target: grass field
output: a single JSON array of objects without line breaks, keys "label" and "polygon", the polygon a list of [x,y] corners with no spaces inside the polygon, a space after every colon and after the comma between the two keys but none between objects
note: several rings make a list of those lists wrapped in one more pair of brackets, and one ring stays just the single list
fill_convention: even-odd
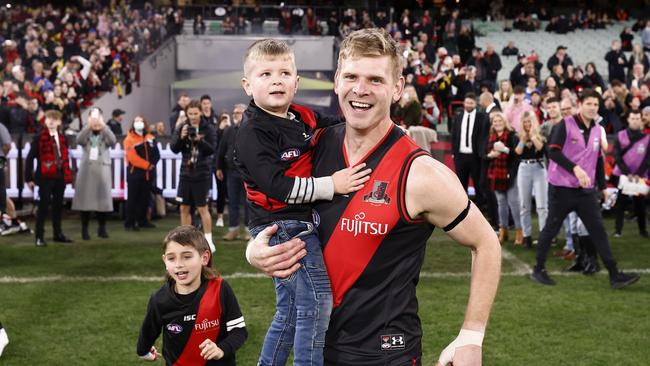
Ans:
[{"label": "grass field", "polygon": [[[161,240],[166,232],[179,222],[176,217],[157,221],[158,229],[136,232],[124,232],[120,221],[109,221],[111,239],[80,241],[79,222],[70,218],[63,223],[65,232],[77,240],[72,245],[50,244],[46,249],[33,246],[33,236],[21,235],[0,238],[0,319],[7,329],[11,341],[0,360],[0,365],[141,365],[135,355],[135,345],[149,295],[162,285]],[[506,244],[501,284],[484,343],[484,365],[648,365],[650,290],[650,241],[637,237],[634,223],[627,223],[623,238],[612,240],[613,251],[623,269],[642,269],[646,274],[638,284],[621,291],[610,290],[605,273],[590,277],[580,275],[554,276],[559,284],[553,288],[534,284],[524,277],[522,270],[534,263],[534,252]],[[427,256],[418,290],[420,313],[424,327],[424,365],[433,365],[439,352],[454,338],[461,324],[468,293],[469,252],[453,243],[437,229],[428,244]],[[232,286],[241,305],[249,332],[249,340],[237,355],[240,365],[254,365],[266,329],[274,311],[274,297],[271,280],[259,276],[244,260],[244,243],[224,244],[217,239],[216,266]],[[548,265],[550,271],[558,271],[568,263],[553,256]],[[217,230],[215,240],[223,234],[223,230]],[[609,219],[606,226],[611,229],[614,223]],[[48,225],[46,237],[52,234]]]}]

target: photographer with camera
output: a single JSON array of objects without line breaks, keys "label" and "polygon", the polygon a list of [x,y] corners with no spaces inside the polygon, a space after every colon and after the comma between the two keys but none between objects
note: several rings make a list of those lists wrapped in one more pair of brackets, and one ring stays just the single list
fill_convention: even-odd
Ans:
[{"label": "photographer with camera", "polygon": [[186,107],[184,113],[180,113],[179,120],[172,136],[171,149],[174,153],[182,153],[182,163],[176,200],[180,202],[181,220],[181,225],[191,225],[191,206],[196,207],[200,215],[204,233],[213,253],[215,249],[212,241],[211,216],[208,208],[209,192],[211,185],[213,154],[215,150],[216,130],[210,122],[201,119],[201,103],[193,99]]}]

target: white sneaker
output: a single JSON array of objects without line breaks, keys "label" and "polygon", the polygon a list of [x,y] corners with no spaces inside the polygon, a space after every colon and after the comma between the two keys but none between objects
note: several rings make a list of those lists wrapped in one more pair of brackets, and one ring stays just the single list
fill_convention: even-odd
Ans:
[{"label": "white sneaker", "polygon": [[3,328],[1,329],[0,330],[0,357],[2,354],[4,349],[9,342],[9,340],[6,332],[4,328]]},{"label": "white sneaker", "polygon": [[3,230],[1,235],[4,236],[13,234],[17,233],[21,231],[21,229],[20,225],[16,224],[8,227],[4,230]]},{"label": "white sneaker", "polygon": [[224,222],[222,217],[219,217],[216,221],[215,226],[218,227],[224,227]]}]

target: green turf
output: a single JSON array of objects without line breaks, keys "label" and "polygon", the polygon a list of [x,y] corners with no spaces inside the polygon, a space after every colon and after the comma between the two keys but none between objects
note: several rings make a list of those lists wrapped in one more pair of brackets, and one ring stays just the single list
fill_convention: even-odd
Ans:
[{"label": "green turf", "polygon": [[[557,276],[558,286],[550,288],[534,284],[522,276],[503,276],[484,346],[484,365],[647,365],[647,335],[650,331],[650,319],[647,315],[650,298],[650,282],[645,277],[638,284],[622,291],[609,290],[606,275],[601,274],[594,276]],[[110,282],[82,281],[72,282],[0,283],[0,319],[7,329],[11,342],[0,360],[0,365],[136,365],[135,346],[148,296],[162,284],[158,282]],[[32,235],[17,235],[0,238],[0,276],[29,277],[62,275],[67,276],[163,276],[160,241],[166,232],[178,222],[176,218],[157,221],[158,229],[124,233],[118,220],[109,222],[111,239],[79,241],[78,221],[65,220],[65,233],[77,239],[72,245],[51,244],[46,248],[34,248]],[[458,331],[466,304],[469,280],[465,277],[422,278],[417,289],[424,332],[424,364],[433,364],[437,355]],[[273,291],[270,279],[229,279],[239,300],[249,331],[249,340],[238,353],[239,365],[254,365],[267,326],[273,313]],[[469,267],[469,251],[453,243],[437,231],[428,246],[423,272],[465,273]],[[613,250],[623,268],[649,268],[650,242],[635,236],[635,226],[628,222],[622,239],[612,239]],[[216,260],[219,271],[226,275],[238,272],[256,272],[243,260],[244,242],[224,245],[219,239]],[[507,244],[505,248],[529,265],[534,261],[534,252]],[[568,263],[558,258],[549,258],[549,269],[559,269]],[[514,272],[512,263],[504,261],[503,272]],[[219,229],[214,238],[224,234]],[[613,223],[608,219],[607,224],[610,229]]]}]

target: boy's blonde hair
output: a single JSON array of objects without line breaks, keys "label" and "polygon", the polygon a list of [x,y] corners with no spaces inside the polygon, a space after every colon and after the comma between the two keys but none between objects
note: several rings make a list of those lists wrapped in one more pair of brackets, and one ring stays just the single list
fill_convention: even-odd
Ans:
[{"label": "boy's blonde hair", "polygon": [[385,29],[369,28],[354,31],[343,40],[340,50],[337,67],[340,69],[342,61],[343,60],[355,57],[374,57],[389,56],[391,61],[393,81],[397,81],[402,73],[403,63],[403,58],[399,51],[398,44],[388,33]]},{"label": "boy's blonde hair", "polygon": [[265,58],[269,58],[281,56],[288,56],[295,62],[295,56],[293,51],[285,41],[269,38],[256,41],[248,48],[244,58],[244,76],[248,76],[252,63],[259,61]]}]

